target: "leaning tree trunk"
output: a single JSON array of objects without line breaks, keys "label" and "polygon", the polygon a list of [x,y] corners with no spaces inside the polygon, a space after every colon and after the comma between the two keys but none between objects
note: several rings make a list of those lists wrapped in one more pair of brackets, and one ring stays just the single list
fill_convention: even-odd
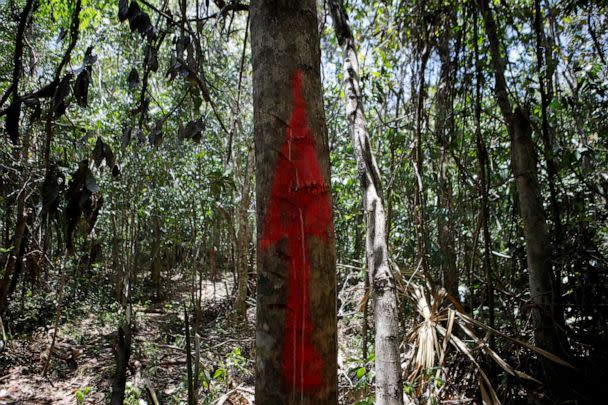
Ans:
[{"label": "leaning tree trunk", "polygon": [[335,253],[335,240],[332,217],[328,143],[320,76],[320,47],[316,4],[314,0],[287,1],[259,0],[251,3],[251,28],[256,169],[256,203],[258,227],[258,259],[256,361],[256,404],[337,404],[337,335]]},{"label": "leaning tree trunk", "polygon": [[[507,90],[505,76],[505,62],[500,52],[500,41],[493,15],[487,0],[479,0],[479,7],[483,17],[489,42],[495,76],[495,93],[500,110],[506,122],[511,141],[511,167],[516,183],[520,212],[524,226],[524,234],[527,252],[527,260],[529,275],[529,286],[532,303],[531,307],[535,341],[537,346],[555,354],[565,356],[566,350],[561,343],[560,332],[555,321],[556,317],[554,305],[555,301],[552,270],[551,249],[543,206],[541,192],[537,177],[536,159],[532,137],[532,129],[527,114],[519,107],[512,109]],[[562,378],[556,364],[543,358],[543,367],[549,383],[556,392],[561,391],[559,386]]]},{"label": "leaning tree trunk", "polygon": [[335,33],[344,53],[344,70],[346,109],[361,184],[364,194],[364,207],[366,215],[366,253],[367,265],[374,298],[374,313],[376,333],[375,344],[376,404],[403,404],[403,394],[399,350],[399,317],[395,281],[389,266],[385,225],[386,221],[381,192],[380,174],[370,144],[362,102],[358,73],[358,64],[354,39],[348,23],[346,14],[341,0],[330,0],[330,4]]}]

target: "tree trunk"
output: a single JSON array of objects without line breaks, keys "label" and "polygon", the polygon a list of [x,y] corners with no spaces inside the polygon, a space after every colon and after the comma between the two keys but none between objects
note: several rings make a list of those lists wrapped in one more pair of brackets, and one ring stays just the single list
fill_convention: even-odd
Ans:
[{"label": "tree trunk", "polygon": [[[476,151],[480,174],[478,186],[480,199],[480,220],[482,225],[484,242],[483,266],[486,279],[486,296],[489,312],[489,326],[495,328],[494,287],[494,278],[492,266],[491,249],[491,239],[489,227],[489,203],[488,199],[489,187],[489,166],[488,161],[489,157],[482,132],[481,123],[482,102],[481,93],[481,89],[483,77],[480,64],[478,44],[478,14],[475,12],[474,27],[474,33],[475,75],[475,109],[474,113],[475,129]],[[493,337],[491,337],[490,346],[494,343]]]},{"label": "tree trunk", "polygon": [[337,336],[335,250],[335,239],[333,227],[329,167],[329,152],[320,77],[320,49],[316,4],[315,0],[287,1],[259,0],[251,3],[251,28],[256,169],[256,203],[258,227],[258,278],[256,352],[256,404],[337,404]]},{"label": "tree trunk", "polygon": [[448,164],[448,151],[451,146],[453,137],[453,125],[450,125],[453,120],[453,110],[452,103],[453,97],[454,65],[450,56],[450,42],[456,15],[455,10],[449,10],[446,14],[442,34],[438,46],[438,51],[441,63],[440,76],[440,82],[437,92],[437,100],[435,128],[436,135],[441,146],[438,188],[438,204],[443,213],[438,216],[438,242],[441,253],[441,269],[442,285],[453,298],[459,299],[458,287],[459,279],[458,269],[456,263],[456,256],[454,232],[454,218],[452,180]]},{"label": "tree trunk", "polygon": [[13,241],[12,251],[9,254],[2,279],[0,281],[0,316],[3,316],[8,306],[9,285],[11,277],[18,265],[17,260],[19,259],[22,242],[26,228],[27,217],[25,211],[25,206],[27,190],[27,185],[24,185],[17,197],[17,217],[15,233]]},{"label": "tree trunk", "polygon": [[151,276],[153,288],[153,295],[155,302],[160,301],[161,287],[161,257],[160,253],[161,249],[161,220],[159,214],[154,214],[152,219],[153,225],[153,239],[151,248],[152,252],[151,272]]},{"label": "tree trunk", "polygon": [[[428,60],[430,53],[430,46],[427,42],[426,32],[423,44],[424,48],[416,50],[416,58],[420,58],[418,77],[412,76],[412,89],[414,89],[417,81],[417,91],[413,96],[415,103],[415,161],[413,166],[415,173],[417,187],[414,196],[414,208],[416,227],[416,237],[417,251],[423,273],[428,280],[431,280],[428,263],[426,220],[425,209],[426,197],[425,199],[424,176],[424,171],[423,130],[423,113],[426,88],[425,74]],[[431,281],[429,285],[435,285]]]},{"label": "tree trunk", "polygon": [[115,349],[116,372],[114,381],[112,386],[111,401],[111,405],[121,405],[124,403],[125,391],[127,379],[127,369],[130,356],[131,336],[130,328],[127,325],[126,331],[122,324],[118,329],[116,338]]},{"label": "tree trunk", "polygon": [[126,263],[122,263],[122,271],[119,275],[121,288],[119,302],[124,315],[124,320],[121,321],[117,331],[114,349],[116,367],[112,385],[111,400],[111,405],[122,405],[124,401],[127,378],[127,374],[128,365],[131,353],[132,333],[131,320],[132,311],[131,302],[131,283],[137,267],[137,225],[135,221],[135,211],[132,212],[129,221],[126,213],[123,208],[123,216],[129,225],[126,226],[128,236],[125,241]]},{"label": "tree trunk", "polygon": [[346,110],[361,184],[364,194],[364,207],[367,221],[366,234],[366,255],[368,271],[374,299],[374,312],[376,333],[375,340],[376,404],[403,404],[403,392],[399,350],[399,317],[394,277],[389,266],[385,227],[385,214],[381,194],[380,173],[371,148],[363,108],[358,75],[358,64],[354,40],[342,2],[338,0],[331,0],[330,4],[335,33],[344,53],[344,72],[346,103]]},{"label": "tree trunk", "polygon": [[[6,132],[12,142],[15,146],[14,151],[15,162],[18,162],[20,158],[19,149],[17,145],[19,134],[19,123],[21,108],[21,103],[19,100],[19,83],[22,72],[23,41],[25,32],[30,16],[34,4],[34,0],[28,0],[19,16],[19,22],[17,30],[15,42],[13,74],[13,81],[9,90],[6,94],[7,99],[12,94],[12,100],[6,116]],[[15,232],[13,242],[12,251],[9,252],[0,285],[0,316],[3,316],[8,306],[9,293],[9,285],[12,275],[20,265],[18,262],[21,258],[20,252],[25,231],[27,218],[25,201],[29,179],[24,181],[23,188],[18,191]],[[7,204],[7,220],[11,209]],[[9,221],[7,221],[6,228],[7,230]],[[28,152],[24,150],[24,156]]]},{"label": "tree trunk", "polygon": [[556,184],[559,180],[557,161],[554,151],[554,128],[549,124],[550,112],[550,105],[553,99],[553,74],[556,65],[553,59],[553,45],[551,40],[547,38],[543,25],[544,17],[541,10],[541,0],[535,0],[534,26],[536,35],[537,70],[541,103],[541,131],[550,197],[551,218],[553,222],[552,237],[555,258],[554,265],[556,266],[554,288],[555,294],[554,301],[556,321],[559,325],[564,325],[561,288],[561,275],[565,262],[562,248],[563,238],[563,230],[561,212]]},{"label": "tree trunk", "polygon": [[239,207],[238,220],[239,224],[237,237],[236,262],[238,275],[237,284],[237,293],[235,302],[236,316],[242,319],[246,319],[246,313],[247,307],[246,303],[247,295],[248,271],[248,255],[250,235],[250,231],[248,213],[250,202],[250,191],[253,174],[254,157],[252,149],[248,153],[243,184],[243,189]]},{"label": "tree trunk", "polygon": [[[527,252],[527,261],[529,276],[529,286],[532,303],[531,307],[535,341],[537,346],[562,357],[567,352],[560,342],[560,334],[555,321],[554,294],[550,244],[542,201],[541,193],[537,178],[536,158],[529,119],[524,111],[519,106],[512,110],[507,91],[505,76],[505,61],[500,54],[500,41],[492,12],[488,5],[488,0],[479,0],[479,7],[483,17],[489,42],[495,76],[495,94],[511,139],[511,168],[516,182],[519,207],[524,226],[524,234]],[[542,359],[543,367],[549,383],[556,391],[560,390],[560,371],[555,363]]]}]

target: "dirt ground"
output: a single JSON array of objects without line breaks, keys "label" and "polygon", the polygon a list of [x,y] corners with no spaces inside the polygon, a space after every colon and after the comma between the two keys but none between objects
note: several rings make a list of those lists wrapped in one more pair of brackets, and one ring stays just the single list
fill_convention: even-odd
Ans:
[{"label": "dirt ground", "polygon": [[[54,354],[46,377],[41,374],[53,331],[50,325],[36,329],[32,335],[10,339],[0,354],[0,404],[108,404],[115,367],[114,350],[116,328],[110,316],[90,311],[87,315],[60,326]],[[153,396],[162,404],[179,404],[186,399],[186,359],[183,303],[187,295],[179,292],[170,299],[149,306],[134,306],[135,314],[134,330],[126,394],[128,404],[154,404]],[[201,360],[200,381],[202,394],[198,403],[237,404],[253,404],[253,349],[254,311],[250,310],[247,325],[235,325],[230,316],[230,299],[226,293],[233,288],[227,280],[220,283],[205,282],[203,298],[201,326],[199,330]]]}]

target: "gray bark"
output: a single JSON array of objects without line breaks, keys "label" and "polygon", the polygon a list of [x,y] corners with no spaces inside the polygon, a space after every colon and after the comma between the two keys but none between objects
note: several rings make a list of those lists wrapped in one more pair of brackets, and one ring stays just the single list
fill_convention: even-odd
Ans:
[{"label": "gray bark", "polygon": [[346,111],[363,194],[363,200],[366,217],[366,261],[374,298],[375,345],[376,404],[403,404],[403,394],[401,368],[399,349],[399,318],[395,281],[389,266],[386,236],[386,220],[381,191],[380,173],[370,145],[359,82],[356,47],[341,0],[330,0],[330,4],[335,32],[344,54],[344,71]]},{"label": "gray bark", "polygon": [[[523,220],[529,278],[529,285],[532,307],[531,306],[535,342],[537,346],[562,357],[566,353],[560,342],[560,332],[555,321],[553,274],[551,257],[552,251],[548,234],[541,193],[537,177],[535,146],[532,139],[532,131],[527,114],[519,107],[512,109],[507,90],[505,76],[505,61],[500,52],[500,41],[493,15],[487,0],[479,0],[479,7],[483,17],[490,47],[495,76],[495,94],[511,139],[511,167],[516,184],[520,213]],[[546,377],[554,388],[558,388],[560,377],[556,365],[547,360],[543,360]]]}]

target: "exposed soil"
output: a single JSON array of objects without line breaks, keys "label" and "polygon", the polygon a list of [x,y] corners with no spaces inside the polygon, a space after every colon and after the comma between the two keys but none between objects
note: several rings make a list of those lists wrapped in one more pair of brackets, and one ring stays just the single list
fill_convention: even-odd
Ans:
[{"label": "exposed soil", "polygon": [[[52,334],[50,325],[36,329],[33,334],[9,340],[0,355],[0,404],[104,404],[109,402],[112,381],[115,369],[114,351],[116,328],[111,315],[92,312],[87,315],[60,326],[53,358],[46,377],[41,375]],[[152,391],[160,404],[177,404],[187,399],[185,333],[183,304],[188,294],[177,292],[170,299],[148,306],[134,306],[135,316],[132,349],[129,365],[126,401],[130,404],[153,403]],[[201,393],[198,403],[253,404],[253,345],[254,311],[250,310],[247,325],[233,323],[227,291],[232,289],[229,282],[215,283],[207,281],[204,287],[201,322],[199,330],[201,365],[200,374]]]}]

